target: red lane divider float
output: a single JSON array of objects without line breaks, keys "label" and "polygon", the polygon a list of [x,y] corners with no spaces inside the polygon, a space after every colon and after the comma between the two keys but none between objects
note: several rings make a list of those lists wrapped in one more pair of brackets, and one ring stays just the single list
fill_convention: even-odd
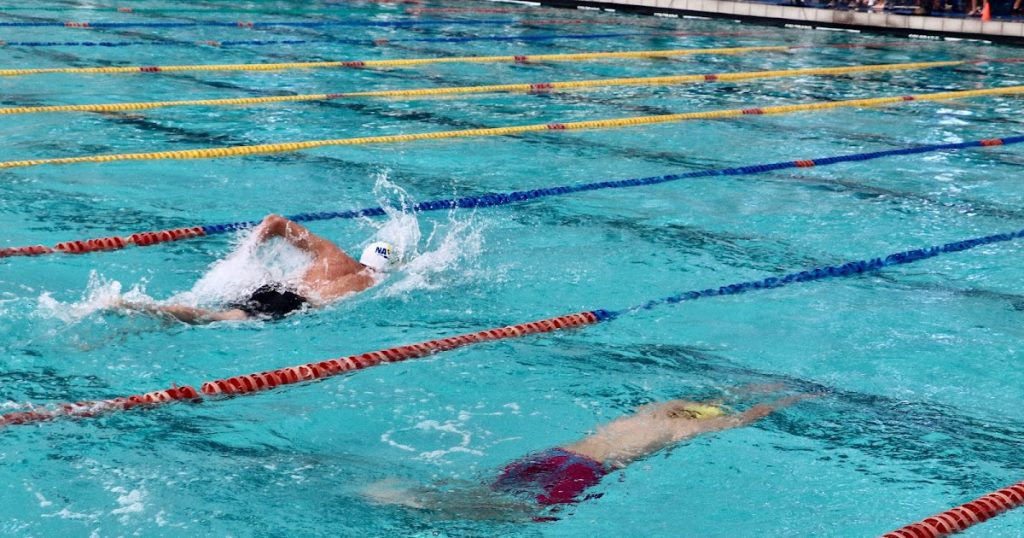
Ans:
[{"label": "red lane divider float", "polygon": [[56,252],[49,247],[41,245],[34,245],[32,246],[12,247],[0,249],[0,258],[15,256],[32,256],[46,254],[50,254]]},{"label": "red lane divider float", "polygon": [[143,394],[106,400],[59,404],[54,407],[0,415],[0,426],[29,424],[57,419],[62,417],[87,418],[111,412],[124,411],[140,406],[150,406],[185,400],[201,400],[203,394],[210,396],[245,394],[287,385],[329,377],[382,364],[417,358],[481,342],[519,337],[594,324],[610,318],[604,310],[596,310],[492,329],[334,359],[281,368],[276,370],[243,375],[202,383],[201,394],[190,386],[176,387]]},{"label": "red lane divider float", "polygon": [[168,389],[143,394],[98,401],[88,401],[60,404],[53,408],[34,409],[30,411],[8,413],[0,416],[0,426],[26,424],[53,420],[62,417],[77,417],[82,418],[93,417],[110,412],[128,410],[142,405],[151,406],[175,401],[200,399],[199,393],[192,387],[188,386],[179,387],[173,386]]},{"label": "red lane divider float", "polygon": [[518,10],[510,8],[430,8],[418,7],[416,8],[406,8],[405,12],[412,15],[427,13],[501,13],[505,14],[523,10]]},{"label": "red lane divider float", "polygon": [[210,395],[250,393],[279,386],[328,377],[351,371],[359,370],[386,363],[418,358],[480,342],[512,338],[594,324],[606,318],[599,312],[583,312],[532,322],[434,340],[367,353],[284,368],[203,383],[201,389],[203,394]]},{"label": "red lane divider float", "polygon": [[570,25],[593,24],[593,21],[588,21],[580,19],[523,19],[518,22],[523,25]]},{"label": "red lane divider float", "polygon": [[941,513],[885,534],[882,538],[935,538],[947,536],[964,530],[973,525],[984,521],[1011,509],[1016,508],[1024,504],[1024,480],[1015,484]]},{"label": "red lane divider float", "polygon": [[56,245],[52,248],[42,245],[5,248],[0,249],[0,258],[18,256],[31,256],[56,253],[80,254],[98,251],[122,249],[130,245],[143,246],[198,237],[207,235],[201,226],[190,227],[150,232],[142,232],[133,234],[127,237],[120,237],[116,236],[63,242]]}]

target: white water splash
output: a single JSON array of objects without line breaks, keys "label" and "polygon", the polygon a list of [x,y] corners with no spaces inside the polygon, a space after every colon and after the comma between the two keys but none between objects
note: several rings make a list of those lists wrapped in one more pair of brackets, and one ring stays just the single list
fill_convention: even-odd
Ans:
[{"label": "white water splash", "polygon": [[108,280],[94,270],[90,272],[88,283],[82,297],[79,301],[64,303],[53,298],[49,292],[43,292],[38,299],[37,314],[42,317],[58,319],[66,323],[74,323],[95,312],[115,307],[122,299],[135,302],[152,302],[151,298],[145,294],[145,280],[136,284],[127,292],[122,295],[122,284],[115,280]]},{"label": "white water splash", "polygon": [[451,284],[454,270],[459,269],[457,275],[470,276],[473,272],[466,267],[481,254],[483,241],[480,228],[474,226],[471,220],[459,222],[450,216],[448,223],[436,225],[426,243],[427,250],[405,263],[400,269],[396,278],[379,292],[382,296],[396,296],[418,289],[434,290],[444,288]]},{"label": "white water splash", "polygon": [[374,196],[380,206],[385,212],[386,218],[383,222],[367,219],[363,221],[376,230],[363,246],[376,241],[385,241],[392,244],[400,254],[400,260],[407,261],[417,257],[419,244],[422,236],[416,215],[411,211],[416,202],[405,190],[390,180],[386,171],[377,174],[373,190]]},{"label": "white water splash", "polygon": [[[377,176],[373,192],[388,218],[384,221],[363,221],[377,230],[367,242],[386,241],[394,245],[401,254],[401,263],[378,293],[382,296],[397,296],[419,289],[433,290],[446,287],[451,283],[451,279],[471,274],[465,267],[481,253],[483,244],[482,227],[476,223],[472,214],[462,220],[457,219],[455,210],[449,212],[447,222],[435,224],[426,240],[422,241],[422,234],[417,215],[410,210],[416,203],[407,192],[388,178],[387,173],[382,173]],[[423,251],[419,251],[421,242]]]},{"label": "white water splash", "polygon": [[207,306],[224,303],[239,299],[265,283],[274,282],[287,283],[297,281],[310,262],[309,256],[285,241],[258,242],[253,233],[249,231],[239,234],[235,248],[226,257],[213,263],[207,272],[193,286],[191,290],[177,294],[168,299],[168,303],[196,306]]}]

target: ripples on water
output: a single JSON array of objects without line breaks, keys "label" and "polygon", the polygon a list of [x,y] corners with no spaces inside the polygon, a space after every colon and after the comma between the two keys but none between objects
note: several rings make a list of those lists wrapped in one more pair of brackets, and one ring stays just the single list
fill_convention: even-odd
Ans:
[{"label": "ripples on water", "polygon": [[[267,394],[5,429],[0,461],[5,485],[0,533],[7,535],[340,534],[747,536],[872,535],[1020,479],[1021,378],[1013,360],[1020,355],[1019,245],[1001,244],[876,274],[667,307],[566,333],[490,343]],[[386,205],[388,218],[314,222],[309,227],[354,253],[377,238],[401,245],[406,263],[373,291],[278,322],[188,326],[106,310],[116,298],[218,305],[269,279],[287,279],[302,267],[302,255],[284,246],[253,248],[245,233],[93,255],[9,259],[0,263],[0,410],[115,397],[597,308],[619,309],[674,293],[1020,228],[1017,147],[928,155],[567,196],[489,209],[410,214],[407,207],[424,200],[1017,134],[1019,99],[997,97],[860,110],[852,109],[607,130],[335,148],[249,158],[38,167],[0,171],[1,247],[307,212]],[[180,38],[183,46],[92,48],[4,48],[3,66],[212,63],[558,52],[897,40],[898,47],[869,49],[811,48],[791,52],[646,60],[509,65],[440,65],[411,69],[22,77],[5,81],[4,106],[264,95],[741,71],[1017,55],[1009,48],[971,43],[937,43],[775,28],[760,36],[511,42],[423,43],[371,48],[348,45],[194,48],[196,39],[224,39],[230,29],[89,31],[96,39]],[[960,68],[713,84],[411,100],[332,101],[259,107],[171,108],[136,113],[5,116],[1,159],[172,149],[538,123],[910,94],[1013,83],[1024,71],[1014,63]],[[646,402],[678,397],[716,397],[736,384],[782,382],[792,390],[830,393],[741,430],[695,440],[607,477],[596,491],[604,494],[549,525],[464,520],[373,504],[364,488],[391,478],[414,484],[486,484],[507,460],[574,439]],[[536,9],[545,16],[593,17],[591,26],[547,28],[274,29],[254,34],[277,38],[375,37],[613,31],[638,23],[689,31],[762,30],[718,21],[665,20]],[[324,4],[342,14],[398,13],[393,6]],[[23,29],[19,39],[73,39],[83,31]],[[60,19],[57,12],[5,12],[3,20]],[[1012,513],[983,526],[995,535],[1018,523]],[[82,10],[75,18],[116,21],[121,15]],[[237,16],[217,11],[196,18]]]}]

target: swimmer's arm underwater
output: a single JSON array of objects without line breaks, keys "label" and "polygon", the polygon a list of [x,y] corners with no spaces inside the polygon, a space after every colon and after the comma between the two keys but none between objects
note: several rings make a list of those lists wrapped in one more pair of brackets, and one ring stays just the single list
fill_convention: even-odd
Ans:
[{"label": "swimmer's arm underwater", "polygon": [[673,440],[677,442],[697,435],[716,432],[749,425],[779,410],[802,400],[824,396],[819,393],[806,393],[786,397],[764,404],[758,404],[741,413],[695,421],[680,422],[673,431]]}]

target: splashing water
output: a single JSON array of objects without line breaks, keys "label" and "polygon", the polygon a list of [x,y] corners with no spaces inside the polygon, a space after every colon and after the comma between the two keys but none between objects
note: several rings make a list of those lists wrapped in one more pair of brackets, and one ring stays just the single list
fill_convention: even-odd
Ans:
[{"label": "splashing water", "polygon": [[463,268],[455,274],[463,278],[472,277],[474,273],[467,265],[481,254],[483,242],[481,228],[475,226],[472,218],[462,221],[457,220],[451,213],[446,224],[437,223],[426,242],[427,250],[412,259],[407,259],[406,263],[400,268],[399,277],[382,289],[380,293],[386,296],[394,296],[418,289],[432,290],[446,287],[452,283],[453,269]]},{"label": "splashing water", "polygon": [[[312,260],[308,255],[285,241],[262,242],[249,230],[240,233],[232,250],[226,257],[211,264],[209,269],[189,290],[178,293],[163,301],[157,301],[145,293],[145,281],[140,281],[122,295],[123,283],[107,279],[93,270],[81,300],[64,304],[45,292],[39,296],[37,313],[42,317],[58,319],[66,323],[74,323],[98,311],[114,307],[121,301],[156,304],[177,304],[198,307],[207,307],[229,303],[247,295],[260,286],[272,282],[296,282]],[[475,222],[475,212],[462,220],[457,219],[455,210],[450,211],[446,222],[435,223],[424,244],[425,251],[419,251],[422,235],[419,222],[412,208],[415,202],[404,189],[389,179],[386,171],[377,175],[373,191],[386,216],[384,220],[364,219],[361,223],[375,230],[364,244],[380,241],[391,243],[399,253],[401,263],[386,285],[380,288],[379,296],[398,296],[417,289],[439,289],[451,284],[453,278],[465,278],[474,274],[466,265],[478,256],[482,249],[482,227]]]},{"label": "splashing water", "polygon": [[[455,210],[449,212],[446,224],[435,224],[425,243],[423,253],[417,249],[422,237],[417,216],[411,209],[416,203],[405,190],[388,179],[387,173],[380,173],[375,183],[374,194],[387,216],[385,222],[365,221],[377,231],[368,241],[388,241],[401,253],[401,264],[391,281],[378,292],[383,296],[396,296],[418,289],[439,289],[449,284],[452,269],[465,266],[479,255],[482,249],[482,228],[474,222],[473,214],[461,221],[456,219]],[[471,271],[465,270],[458,273],[463,276],[470,275]]]},{"label": "splashing water", "polygon": [[81,299],[77,302],[63,303],[53,298],[49,292],[43,292],[38,299],[38,305],[37,314],[42,317],[58,319],[66,323],[74,323],[95,312],[113,307],[122,299],[134,302],[152,302],[152,298],[145,294],[145,280],[141,281],[133,286],[130,290],[122,295],[122,284],[115,280],[108,280],[94,270],[90,272],[88,283]]},{"label": "splashing water", "polygon": [[169,303],[197,306],[206,306],[228,302],[239,299],[265,283],[274,282],[292,282],[298,280],[310,261],[309,256],[285,241],[258,242],[251,230],[240,234],[235,247],[228,256],[211,264],[209,271],[194,284],[191,290],[177,294],[168,300]]},{"label": "splashing water", "polygon": [[400,186],[389,180],[387,171],[377,174],[373,190],[374,196],[386,215],[386,220],[382,222],[367,219],[364,222],[377,229],[374,235],[368,239],[367,244],[376,241],[385,241],[393,245],[400,254],[400,258],[405,261],[415,258],[418,254],[418,247],[422,236],[417,218],[411,209],[415,203],[411,196]]}]

